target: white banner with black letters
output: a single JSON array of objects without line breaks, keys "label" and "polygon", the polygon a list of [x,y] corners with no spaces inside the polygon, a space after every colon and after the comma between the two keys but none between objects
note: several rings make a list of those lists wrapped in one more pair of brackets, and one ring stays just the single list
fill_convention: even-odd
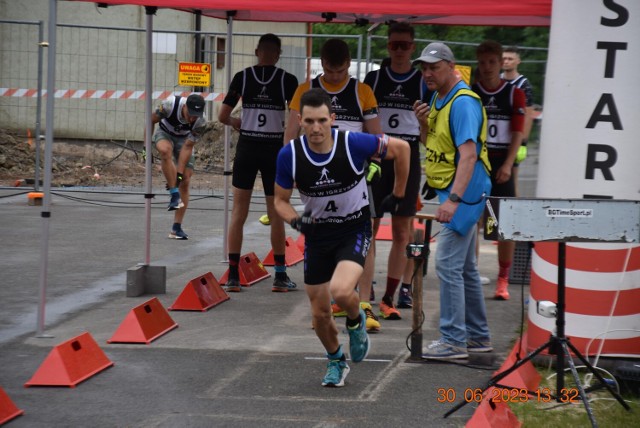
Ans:
[{"label": "white banner with black letters", "polygon": [[[552,199],[617,199],[640,200],[640,0],[553,0],[549,53],[545,81],[544,106],[536,196]],[[640,269],[633,261],[639,255],[640,245],[598,242],[579,243],[571,242],[566,245],[566,334],[584,355],[640,356],[639,305],[626,306],[626,302],[634,302],[640,286]],[[554,292],[558,277],[557,246],[550,248],[548,243],[537,243],[532,256],[527,342],[529,350],[535,349],[549,339],[549,334],[556,328],[556,320],[539,313],[535,302],[547,300],[557,301]],[[598,224],[587,203],[581,221],[593,220],[593,228],[604,227],[615,233],[615,221]],[[560,209],[550,215],[564,214]]]},{"label": "white banner with black letters", "polygon": [[537,195],[546,198],[607,198],[640,200],[640,0],[553,0],[552,19],[548,60],[545,84]]}]

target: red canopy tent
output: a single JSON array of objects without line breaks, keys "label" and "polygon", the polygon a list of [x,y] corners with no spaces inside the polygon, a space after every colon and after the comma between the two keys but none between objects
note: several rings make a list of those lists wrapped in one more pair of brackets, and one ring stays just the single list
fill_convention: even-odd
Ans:
[{"label": "red canopy tent", "polygon": [[204,16],[226,19],[228,11],[234,11],[233,19],[245,21],[300,22],[371,23],[394,20],[436,25],[486,25],[509,26],[550,26],[551,0],[519,0],[515,1],[495,0],[391,0],[334,0],[312,1],[288,0],[107,0],[98,3],[108,5],[134,5],[176,9],[193,12],[199,11]]},{"label": "red canopy tent", "polygon": [[[363,25],[393,21],[408,21],[416,24],[439,25],[546,26],[550,26],[552,0],[420,0],[332,0],[316,1],[282,0],[106,0],[99,1],[84,0],[67,0],[98,3],[102,6],[131,5],[147,7],[146,33],[147,51],[145,93],[152,93],[151,80],[151,52],[154,8],[167,8],[201,14],[212,18],[228,19],[228,34],[232,35],[232,24],[234,20],[249,21],[294,22],[314,23],[319,22],[352,23]],[[37,325],[37,333],[42,337],[45,325],[44,314],[46,297],[50,207],[51,176],[53,133],[54,97],[46,97],[45,163],[44,167],[43,238],[41,251],[40,296]],[[55,88],[55,70],[57,7],[57,0],[49,0],[49,58],[47,76],[47,89],[53,92]],[[151,182],[151,156],[146,161],[146,193],[145,260],[143,264],[146,281],[151,278],[152,268],[162,268],[158,266],[150,266],[151,258],[150,252]],[[146,122],[145,150],[151,153],[151,98],[145,100]],[[228,180],[225,180],[225,194],[224,247],[226,240],[228,217]],[[228,169],[228,150],[225,146],[225,170]],[[232,49],[230,36],[228,49]],[[226,134],[227,146],[229,138]]]}]

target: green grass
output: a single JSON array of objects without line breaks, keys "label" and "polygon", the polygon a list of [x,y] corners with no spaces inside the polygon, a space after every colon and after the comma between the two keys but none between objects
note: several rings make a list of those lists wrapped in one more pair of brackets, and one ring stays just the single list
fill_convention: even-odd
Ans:
[{"label": "green grass", "polygon": [[[578,399],[573,403],[559,403],[555,400],[545,403],[535,398],[531,398],[525,403],[510,403],[510,408],[514,412],[525,428],[530,427],[543,428],[590,427],[591,423],[582,402]],[[632,409],[629,413],[605,388],[588,394],[589,404],[595,419],[599,427],[640,427],[640,398],[632,396],[622,396]],[[555,391],[557,383],[553,370],[539,369],[542,379],[540,383],[540,389],[545,388]],[[575,384],[571,375],[567,374],[565,378],[565,386],[569,391],[574,391]],[[584,370],[578,370],[582,382],[584,378]],[[594,378],[591,384],[596,384],[598,380]]]}]

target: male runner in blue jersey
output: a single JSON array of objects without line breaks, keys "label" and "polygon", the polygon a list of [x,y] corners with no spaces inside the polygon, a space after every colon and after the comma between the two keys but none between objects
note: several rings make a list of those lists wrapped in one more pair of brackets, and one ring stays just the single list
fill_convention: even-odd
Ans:
[{"label": "male runner in blue jersey", "polygon": [[[347,312],[346,326],[350,337],[350,358],[355,363],[362,361],[367,355],[370,345],[366,329],[366,316],[360,305],[360,300],[355,287],[361,275],[371,240],[371,218],[365,172],[365,161],[374,156],[383,159],[393,159],[396,177],[392,195],[388,195],[387,204],[403,199],[409,170],[410,147],[406,141],[382,134],[374,135],[363,133],[331,130],[336,116],[332,112],[331,98],[321,89],[315,88],[301,95],[299,124],[304,131],[304,136],[295,139],[281,150],[278,157],[275,192],[275,206],[279,215],[293,227],[305,235],[305,254],[304,277],[306,290],[310,300],[314,329],[325,349],[329,360],[326,374],[322,382],[323,386],[342,386],[349,369],[338,336],[338,330],[332,314],[331,298]],[[295,210],[290,201],[295,186],[305,206],[305,211],[302,216]]]}]

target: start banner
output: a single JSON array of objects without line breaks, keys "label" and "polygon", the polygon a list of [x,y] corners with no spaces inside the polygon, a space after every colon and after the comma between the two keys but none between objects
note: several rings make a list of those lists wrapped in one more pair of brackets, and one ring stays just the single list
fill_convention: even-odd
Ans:
[{"label": "start banner", "polygon": [[[640,0],[553,0],[549,52],[545,82],[544,104],[536,197],[553,199],[607,199],[640,200],[640,145],[637,140],[640,133],[640,85],[637,78],[640,65]],[[605,242],[567,243],[566,252],[566,335],[584,355],[640,356],[640,247],[636,244],[616,244]],[[532,257],[529,309],[528,346],[531,351],[546,341],[555,328],[555,320],[541,316],[536,309],[536,301],[556,301],[558,276],[558,243],[539,243],[535,245]],[[588,210],[575,214],[549,209],[549,225],[566,214],[587,221],[594,218]],[[607,224],[605,219],[604,227],[615,232],[616,224]]]},{"label": "start banner", "polygon": [[547,198],[610,198],[640,200],[640,145],[637,140],[640,133],[640,86],[638,75],[640,68],[640,1],[618,0],[561,0],[553,1],[548,60],[545,82],[544,103],[538,175],[537,196]]}]

